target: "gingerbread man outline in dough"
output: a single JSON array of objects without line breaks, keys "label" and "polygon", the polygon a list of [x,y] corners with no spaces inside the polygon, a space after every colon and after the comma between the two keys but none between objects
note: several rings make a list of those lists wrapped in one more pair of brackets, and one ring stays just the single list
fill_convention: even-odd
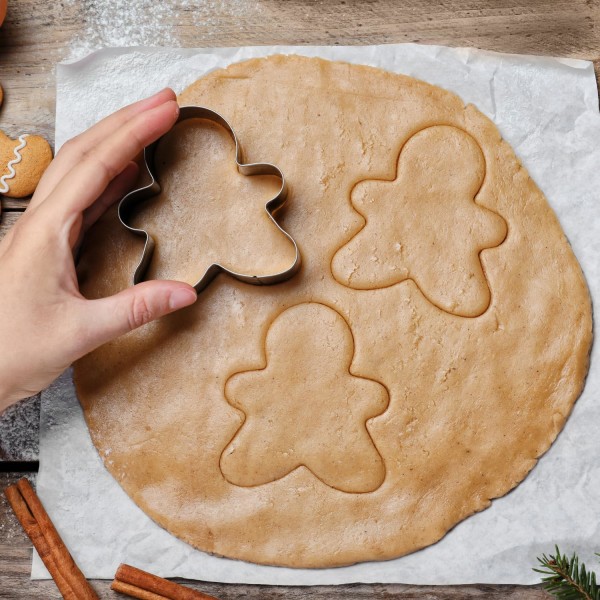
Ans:
[{"label": "gingerbread man outline in dough", "polygon": [[[396,172],[393,180],[372,178],[359,180],[350,191],[350,205],[364,218],[364,224],[333,254],[331,272],[338,283],[357,290],[377,290],[412,280],[428,301],[440,309],[456,316],[474,318],[482,315],[491,304],[491,291],[481,259],[481,252],[500,246],[508,236],[508,226],[503,217],[477,201],[485,184],[486,164],[483,149],[471,134],[453,125],[433,125],[413,133],[402,146],[396,159]],[[412,211],[420,211],[418,232],[405,227],[403,215]],[[432,260],[431,247],[438,253],[439,260]]]},{"label": "gingerbread man outline in dough", "polygon": [[[228,403],[242,413],[245,419],[221,454],[220,468],[223,475],[231,484],[243,487],[256,487],[274,482],[301,468],[307,469],[325,485],[345,493],[366,493],[375,491],[383,484],[386,472],[385,463],[369,430],[369,420],[382,415],[389,408],[390,396],[386,385],[363,374],[357,375],[352,369],[355,347],[354,336],[347,320],[336,310],[320,302],[313,301],[290,306],[271,321],[264,342],[263,366],[253,370],[234,373],[226,382],[225,393]],[[314,373],[319,364],[330,379],[330,385],[324,387]],[[269,386],[286,388],[275,391],[274,395],[265,391]],[[296,328],[296,335],[290,336],[286,324]],[[312,343],[313,353],[304,353],[306,345]],[[331,361],[337,359],[340,364],[332,368]],[[276,397],[280,400],[274,404],[270,397]],[[317,439],[319,443],[312,445],[310,439]],[[293,423],[288,423],[291,414]]]}]

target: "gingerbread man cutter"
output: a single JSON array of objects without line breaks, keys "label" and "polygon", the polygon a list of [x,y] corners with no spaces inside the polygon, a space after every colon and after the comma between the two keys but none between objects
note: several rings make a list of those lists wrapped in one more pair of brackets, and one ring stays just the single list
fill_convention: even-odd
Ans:
[{"label": "gingerbread man cutter", "polygon": [[[193,286],[197,292],[202,291],[221,271],[238,280],[255,285],[269,285],[282,282],[294,276],[300,268],[301,258],[299,249],[294,239],[279,224],[275,218],[275,213],[284,205],[287,195],[287,187],[283,173],[271,163],[257,163],[245,164],[242,159],[241,146],[233,129],[223,116],[210,109],[198,106],[181,107],[177,123],[189,119],[204,119],[212,121],[223,127],[231,136],[235,144],[235,159],[238,172],[246,176],[261,175],[273,175],[281,180],[281,185],[276,195],[266,203],[265,209],[274,225],[286,236],[293,245],[295,252],[295,258],[291,266],[285,270],[267,275],[258,275],[239,273],[231,270],[218,263],[213,263]],[[135,234],[146,239],[141,259],[134,272],[133,283],[136,284],[144,280],[148,268],[150,264],[156,243],[153,237],[145,230],[135,228],[128,224],[129,219],[138,204],[156,195],[162,190],[156,177],[154,159],[157,146],[162,138],[158,140],[144,149],[144,161],[146,169],[151,179],[150,183],[127,194],[120,202],[118,208],[118,215],[122,225]]]}]

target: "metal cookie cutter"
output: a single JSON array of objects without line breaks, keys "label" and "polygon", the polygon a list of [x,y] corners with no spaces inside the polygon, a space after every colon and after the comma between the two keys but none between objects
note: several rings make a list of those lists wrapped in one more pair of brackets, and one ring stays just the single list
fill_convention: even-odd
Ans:
[{"label": "metal cookie cutter", "polygon": [[[192,118],[210,120],[222,126],[230,135],[235,143],[235,159],[238,171],[243,175],[272,175],[278,177],[281,181],[280,189],[274,197],[266,203],[265,209],[274,225],[285,235],[294,246],[295,256],[293,264],[286,270],[271,275],[254,275],[235,272],[217,263],[213,263],[193,286],[197,292],[201,291],[221,272],[226,273],[238,280],[255,285],[269,285],[286,281],[298,272],[301,262],[300,251],[294,239],[279,225],[274,216],[286,201],[287,187],[282,171],[272,164],[266,163],[243,164],[241,146],[233,129],[223,116],[210,109],[198,106],[181,107],[177,123]],[[151,260],[156,243],[153,237],[146,231],[128,225],[128,220],[138,203],[156,195],[162,190],[156,178],[154,159],[157,146],[162,138],[158,140],[144,149],[144,161],[146,169],[151,179],[151,183],[128,193],[118,204],[118,215],[122,225],[135,234],[146,239],[141,259],[135,270],[133,284],[143,281]]]}]

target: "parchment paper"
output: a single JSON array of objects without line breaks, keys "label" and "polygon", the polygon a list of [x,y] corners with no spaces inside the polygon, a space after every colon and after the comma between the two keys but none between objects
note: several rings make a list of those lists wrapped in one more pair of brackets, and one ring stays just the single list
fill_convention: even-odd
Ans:
[{"label": "parchment paper", "polygon": [[[593,551],[600,551],[600,363],[595,349],[586,388],[558,440],[522,484],[507,496],[494,501],[490,508],[460,523],[440,543],[401,559],[323,570],[298,570],[259,566],[210,556],[195,550],[160,528],[138,509],[106,471],[91,442],[68,372],[43,394],[38,492],[69,547],[88,578],[112,578],[119,562],[128,562],[164,576],[180,576],[212,581],[275,584],[333,584],[351,582],[398,582],[423,584],[496,583],[535,583],[539,577],[531,571],[536,555],[552,550],[556,542],[565,550],[578,549],[583,559],[594,563]],[[362,47],[273,47],[193,50],[115,49],[100,51],[75,64],[58,66],[56,138],[58,146],[117,108],[169,85],[178,92],[208,71],[246,58],[280,52],[299,54],[364,63],[411,75],[454,91],[494,119],[556,211],[583,269],[593,296],[597,322],[600,287],[600,123],[596,83],[592,64],[584,61],[496,54],[473,50],[414,45]],[[49,577],[36,555],[31,573],[34,578]]]}]

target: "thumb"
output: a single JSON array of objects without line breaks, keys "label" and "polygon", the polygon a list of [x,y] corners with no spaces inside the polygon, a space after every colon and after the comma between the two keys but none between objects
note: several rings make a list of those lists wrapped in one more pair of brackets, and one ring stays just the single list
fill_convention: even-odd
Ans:
[{"label": "thumb", "polygon": [[83,349],[86,353],[115,338],[150,322],[194,303],[198,297],[194,287],[182,282],[154,280],[141,283],[120,292],[110,297],[89,301],[91,312],[88,316],[88,330],[85,343],[88,347]]}]

